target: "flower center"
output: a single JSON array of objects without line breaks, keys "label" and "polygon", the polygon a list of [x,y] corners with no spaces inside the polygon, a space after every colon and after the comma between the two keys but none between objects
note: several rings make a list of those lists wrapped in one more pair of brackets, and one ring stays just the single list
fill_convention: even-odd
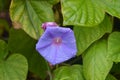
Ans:
[{"label": "flower center", "polygon": [[62,43],[62,39],[60,37],[56,37],[55,39],[54,37],[53,43],[57,45],[61,44]]}]

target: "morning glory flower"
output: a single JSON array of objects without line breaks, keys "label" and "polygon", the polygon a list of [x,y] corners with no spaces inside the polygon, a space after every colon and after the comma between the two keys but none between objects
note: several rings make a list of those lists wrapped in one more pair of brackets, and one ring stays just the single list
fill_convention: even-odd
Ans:
[{"label": "morning glory flower", "polygon": [[38,41],[36,45],[36,49],[40,54],[42,56],[51,64],[53,65],[58,64],[70,59],[71,58],[75,56],[77,51],[76,46],[76,42],[73,31],[69,28],[57,27],[47,27],[45,31],[41,37]]}]

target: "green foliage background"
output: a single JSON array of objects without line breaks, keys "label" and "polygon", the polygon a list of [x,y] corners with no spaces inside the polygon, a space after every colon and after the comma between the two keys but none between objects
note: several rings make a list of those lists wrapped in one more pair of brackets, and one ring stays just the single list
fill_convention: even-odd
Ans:
[{"label": "green foliage background", "polygon": [[[0,56],[0,80],[31,80],[32,78],[36,80],[119,80],[120,78],[120,42],[120,0],[0,0]],[[39,53],[35,50],[35,46],[37,42],[38,38],[39,39],[43,32],[41,25],[41,24],[45,22],[55,22],[61,26],[64,27],[70,27],[74,32],[75,37],[76,39],[77,47],[78,51],[76,57],[66,62],[53,66],[49,65],[49,63],[45,61],[45,59],[39,55]]]}]

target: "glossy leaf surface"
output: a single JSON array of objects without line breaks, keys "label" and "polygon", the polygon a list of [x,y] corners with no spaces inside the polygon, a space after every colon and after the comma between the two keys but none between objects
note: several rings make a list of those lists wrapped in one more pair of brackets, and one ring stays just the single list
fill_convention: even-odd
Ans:
[{"label": "glossy leaf surface", "polygon": [[42,32],[41,25],[43,22],[54,21],[53,10],[52,12],[52,7],[51,3],[45,0],[12,0],[10,8],[10,15],[13,22],[14,27],[21,28],[32,37],[36,39],[38,39],[43,31]]},{"label": "glossy leaf surface", "polygon": [[109,37],[108,42],[108,46],[109,56],[107,57],[111,58],[109,59],[115,62],[120,62],[120,32],[113,32]]},{"label": "glossy leaf surface", "polygon": [[28,66],[27,61],[25,57],[19,54],[14,54],[12,55],[7,59],[4,61],[0,61],[0,80],[26,80],[27,73],[28,69]]},{"label": "glossy leaf surface", "polygon": [[75,65],[71,66],[63,66],[59,68],[57,68],[54,72],[54,79],[52,80],[79,80],[77,79],[81,80],[84,80],[83,74],[82,67],[81,65]]},{"label": "glossy leaf surface", "polygon": [[83,67],[84,73],[86,80],[105,80],[112,66],[112,64],[113,62],[108,60],[107,55],[108,55],[107,48],[107,41],[105,40],[100,40],[98,41],[91,46],[89,48],[85,53],[83,57]]},{"label": "glossy leaf surface", "polygon": [[86,26],[91,26],[100,24],[103,20],[105,15],[105,11],[106,12],[112,15],[112,16],[116,16],[116,17],[120,18],[120,4],[119,6],[120,0],[62,0],[61,3],[62,3],[62,7],[63,19],[64,20],[63,23],[65,25],[71,25]]},{"label": "glossy leaf surface", "polygon": [[78,51],[78,55],[82,54],[93,42],[99,39],[106,33],[110,33],[112,30],[112,24],[110,19],[107,15],[104,20],[100,25],[92,27],[86,27],[78,26],[80,27],[75,26],[74,29],[74,31],[76,39]]}]

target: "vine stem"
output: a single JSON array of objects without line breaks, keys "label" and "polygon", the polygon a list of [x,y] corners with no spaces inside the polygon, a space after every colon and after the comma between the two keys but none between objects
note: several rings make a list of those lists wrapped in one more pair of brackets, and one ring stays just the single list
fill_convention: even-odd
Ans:
[{"label": "vine stem", "polygon": [[51,70],[49,65],[47,61],[46,62],[47,66],[48,74],[50,78],[50,80],[53,80]]}]

